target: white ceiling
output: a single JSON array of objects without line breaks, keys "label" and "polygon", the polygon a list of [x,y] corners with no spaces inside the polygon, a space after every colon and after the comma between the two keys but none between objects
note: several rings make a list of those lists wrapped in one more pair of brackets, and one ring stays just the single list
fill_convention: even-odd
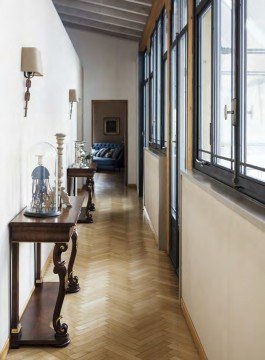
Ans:
[{"label": "white ceiling", "polygon": [[141,39],[151,8],[153,0],[52,0],[63,22],[66,26],[78,28],[86,30],[91,30],[107,34],[118,37],[121,37],[137,41]]}]

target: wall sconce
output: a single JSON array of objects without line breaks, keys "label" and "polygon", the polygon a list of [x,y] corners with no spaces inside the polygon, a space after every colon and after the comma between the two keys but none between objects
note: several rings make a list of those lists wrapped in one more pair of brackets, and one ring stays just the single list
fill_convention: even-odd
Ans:
[{"label": "wall sconce", "polygon": [[42,69],[41,55],[38,49],[33,47],[23,47],[22,49],[21,60],[21,71],[25,72],[24,73],[24,77],[28,80],[26,80],[25,105],[25,109],[24,117],[27,117],[28,105],[30,98],[31,79],[35,76],[43,76]]},{"label": "wall sconce", "polygon": [[75,102],[76,103],[78,102],[77,93],[76,89],[69,89],[69,101],[71,105],[70,110],[70,120],[72,116],[73,103]]}]

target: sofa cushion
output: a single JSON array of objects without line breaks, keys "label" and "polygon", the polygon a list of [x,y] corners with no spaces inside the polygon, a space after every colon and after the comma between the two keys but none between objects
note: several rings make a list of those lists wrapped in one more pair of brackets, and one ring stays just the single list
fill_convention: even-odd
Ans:
[{"label": "sofa cushion", "polygon": [[97,154],[97,157],[104,157],[105,155],[109,150],[109,148],[103,148],[99,150]]},{"label": "sofa cushion", "polygon": [[93,161],[97,163],[98,166],[98,164],[102,165],[111,166],[115,165],[115,163],[116,163],[114,159],[110,158],[95,157],[94,156]]},{"label": "sofa cushion", "polygon": [[112,149],[109,149],[107,153],[105,154],[105,158],[112,158],[113,152],[116,150]]}]

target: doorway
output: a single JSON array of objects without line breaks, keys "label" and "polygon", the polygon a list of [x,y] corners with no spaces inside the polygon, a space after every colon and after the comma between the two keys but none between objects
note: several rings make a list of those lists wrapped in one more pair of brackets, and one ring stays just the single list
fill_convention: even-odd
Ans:
[{"label": "doorway", "polygon": [[128,115],[128,100],[92,100],[92,144],[98,143],[107,144],[122,145],[123,151],[123,155],[119,169],[124,173],[124,182],[127,187],[128,181],[128,147],[127,143]]}]

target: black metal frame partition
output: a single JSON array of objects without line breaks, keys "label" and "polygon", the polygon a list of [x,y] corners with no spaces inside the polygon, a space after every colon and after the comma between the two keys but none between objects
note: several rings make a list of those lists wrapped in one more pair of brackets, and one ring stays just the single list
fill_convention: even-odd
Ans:
[{"label": "black metal frame partition", "polygon": [[[173,78],[172,67],[173,65],[175,69],[176,79],[176,91],[175,95],[176,105],[176,112],[175,116],[176,128],[176,138],[174,142],[172,139],[172,127],[171,125],[171,132],[169,141],[171,145],[169,150],[172,151],[172,143],[176,143],[176,184],[172,184],[170,181],[170,207],[171,229],[170,257],[177,271],[179,266],[178,261],[178,254],[176,255],[172,254],[172,242],[173,228],[176,227],[176,235],[178,239],[179,237],[179,194],[179,188],[180,166],[180,134],[179,111],[180,100],[179,88],[180,84],[179,81],[180,77],[179,70],[180,43],[184,36],[186,36],[186,54],[185,52],[186,61],[187,63],[187,34],[188,26],[187,24],[181,28],[181,19],[183,19],[182,8],[178,3],[179,18],[178,18],[180,29],[173,33],[174,25],[173,27],[174,19],[174,7],[177,2],[172,1],[172,5],[171,9],[173,10],[171,13],[171,28],[170,41],[171,45],[170,49],[171,53],[171,76],[170,81],[172,87]],[[176,186],[175,193],[176,191],[176,220],[174,220],[175,224],[176,225],[172,224],[172,210],[174,211],[171,206],[172,202],[172,186]],[[170,120],[172,125],[172,121],[173,116],[172,111],[172,106],[173,100],[172,96],[173,92],[171,90],[171,113]],[[176,55],[175,57],[177,63],[173,64],[173,56],[172,56],[174,48],[176,49]],[[170,153],[170,173],[172,173],[172,159]],[[180,249],[174,249],[178,252]],[[187,112],[187,105],[186,110]]]},{"label": "black metal frame partition", "polygon": [[[176,34],[176,38],[174,40],[171,45],[171,54],[175,46],[176,50],[176,62],[175,66],[176,72],[176,81],[177,79],[176,88],[176,131],[177,135],[176,139],[177,159],[176,158],[177,163],[177,167],[178,169],[179,155],[179,129],[180,131],[179,123],[178,118],[179,120],[179,111],[178,107],[179,93],[178,73],[179,65],[179,47],[181,38],[186,35],[186,40],[187,38],[187,24],[180,32]],[[172,81],[172,71],[171,73],[171,77],[170,81]],[[177,204],[179,200],[177,197]],[[187,57],[187,51],[186,53],[186,59]],[[171,57],[171,62],[172,60],[172,55]],[[169,141],[173,142],[171,140],[171,139]],[[171,101],[172,103],[172,98]],[[171,116],[172,118],[172,113]],[[171,172],[171,167],[170,170]]]},{"label": "black metal frame partition", "polygon": [[[233,67],[234,77],[235,118],[232,128],[233,138],[233,149],[231,161],[231,169],[222,166],[214,160],[223,157],[216,154],[214,149],[216,136],[216,122],[214,106],[214,69],[213,60],[215,55],[214,36],[213,28],[216,26],[215,9],[219,1],[209,0],[202,0],[196,7],[194,3],[195,21],[194,37],[195,41],[195,53],[194,72],[195,76],[194,95],[195,102],[194,105],[194,168],[232,187],[237,191],[253,198],[264,204],[265,204],[265,183],[261,181],[246,175],[246,168],[252,168],[260,171],[265,172],[265,168],[249,164],[242,160],[242,149],[244,145],[244,137],[246,136],[244,112],[241,110],[244,105],[246,67],[245,55],[246,56],[245,43],[246,4],[248,0],[233,0],[234,50],[235,51]],[[211,150],[209,153],[211,161],[202,160],[199,155],[200,150],[199,145],[199,90],[199,53],[200,49],[199,26],[199,20],[201,15],[206,11],[210,5],[212,8],[212,52],[211,56],[212,66],[211,116],[210,133],[210,142]],[[227,160],[224,156],[223,160]]]}]

